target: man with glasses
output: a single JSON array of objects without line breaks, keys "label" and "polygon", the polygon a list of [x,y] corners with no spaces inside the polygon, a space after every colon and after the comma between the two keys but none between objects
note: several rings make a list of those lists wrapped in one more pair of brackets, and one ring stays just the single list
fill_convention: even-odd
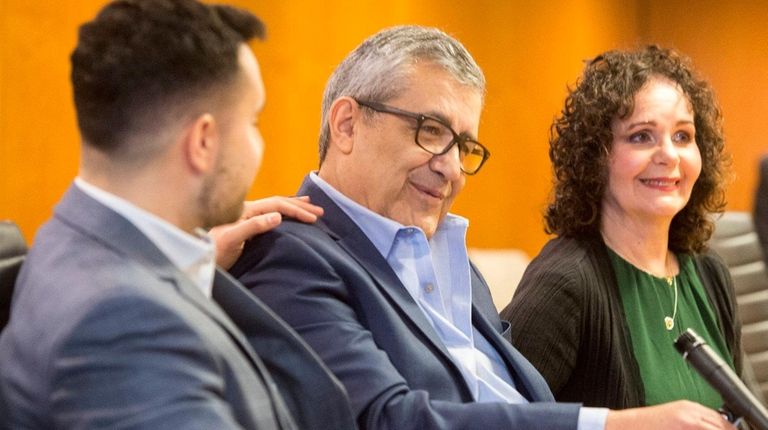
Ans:
[{"label": "man with glasses", "polygon": [[[469,175],[477,174],[491,154],[477,139],[485,85],[482,72],[462,44],[437,29],[408,26],[389,28],[367,39],[338,66],[327,84],[323,100],[319,171],[308,174],[298,192],[324,208],[324,216],[313,225],[287,221],[276,229],[250,241],[230,271],[300,333],[346,387],[359,425],[365,429],[608,429],[644,422],[650,409],[619,412],[556,403],[542,376],[508,343],[510,326],[499,319],[486,284],[468,258],[465,243],[467,220],[448,212]],[[680,428],[672,421],[658,428]]]}]

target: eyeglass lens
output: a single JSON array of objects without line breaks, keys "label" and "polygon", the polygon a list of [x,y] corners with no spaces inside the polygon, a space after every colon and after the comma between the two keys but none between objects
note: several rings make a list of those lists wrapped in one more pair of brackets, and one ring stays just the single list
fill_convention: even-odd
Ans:
[{"label": "eyeglass lens", "polygon": [[[424,149],[433,154],[442,154],[452,145],[455,138],[454,134],[447,126],[429,118],[423,120],[417,132],[416,139],[417,143]],[[484,151],[476,142],[469,140],[460,140],[459,145],[459,155],[462,168],[465,172],[474,173],[482,163],[484,158]]]}]

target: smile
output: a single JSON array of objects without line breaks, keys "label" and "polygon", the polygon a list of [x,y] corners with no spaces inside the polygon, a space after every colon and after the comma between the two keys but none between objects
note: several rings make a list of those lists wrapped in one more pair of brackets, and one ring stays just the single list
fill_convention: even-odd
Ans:
[{"label": "smile", "polygon": [[417,184],[410,183],[412,187],[420,193],[430,198],[439,200],[443,200],[445,197],[444,193],[440,192],[439,190],[433,189],[429,187]]},{"label": "smile", "polygon": [[675,187],[680,184],[680,179],[666,178],[651,178],[647,179],[640,179],[640,182],[648,186],[656,188],[666,188]]}]

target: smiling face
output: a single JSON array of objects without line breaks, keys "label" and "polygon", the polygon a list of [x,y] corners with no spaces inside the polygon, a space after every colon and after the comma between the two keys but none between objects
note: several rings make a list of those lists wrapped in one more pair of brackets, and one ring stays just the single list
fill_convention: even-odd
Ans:
[{"label": "smiling face", "polygon": [[[448,212],[456,196],[464,186],[465,176],[460,169],[458,149],[455,145],[447,154],[436,156],[425,151],[415,143],[417,120],[395,115],[369,111],[369,115],[361,115],[356,128],[353,149],[348,158],[344,193],[357,202],[377,213],[405,225],[413,225],[422,229],[429,238],[433,235],[439,223]],[[397,97],[386,101],[386,105],[412,112],[426,114],[442,119],[458,133],[477,139],[482,102],[481,94],[477,89],[462,85],[439,66],[428,63],[419,63],[411,68],[406,89]],[[368,108],[358,106],[362,111]]]},{"label": "smiling face", "polygon": [[609,160],[608,186],[603,201],[603,219],[625,220],[631,218],[644,222],[661,222],[670,223],[672,219],[688,202],[693,187],[701,171],[701,155],[695,141],[694,114],[687,98],[672,81],[659,77],[650,79],[635,95],[634,111],[626,118],[613,120],[612,125],[613,140]]}]

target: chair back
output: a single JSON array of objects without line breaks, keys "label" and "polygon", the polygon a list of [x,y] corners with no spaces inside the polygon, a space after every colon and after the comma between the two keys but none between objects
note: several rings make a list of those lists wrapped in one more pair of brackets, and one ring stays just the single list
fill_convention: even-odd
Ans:
[{"label": "chair back", "polygon": [[[745,355],[745,383],[752,384],[752,388],[758,398],[764,402],[768,397],[768,273],[763,257],[763,250],[754,228],[752,215],[747,212],[725,212],[723,216],[715,221],[715,231],[709,243],[710,247],[723,258],[732,276],[737,298],[737,304],[742,324],[742,345]],[[754,379],[748,380],[751,375]]]},{"label": "chair back", "polygon": [[27,248],[26,243],[19,229],[15,223],[8,221],[0,221],[0,332],[4,328],[8,321],[10,314],[10,305],[16,278],[27,252]]}]

